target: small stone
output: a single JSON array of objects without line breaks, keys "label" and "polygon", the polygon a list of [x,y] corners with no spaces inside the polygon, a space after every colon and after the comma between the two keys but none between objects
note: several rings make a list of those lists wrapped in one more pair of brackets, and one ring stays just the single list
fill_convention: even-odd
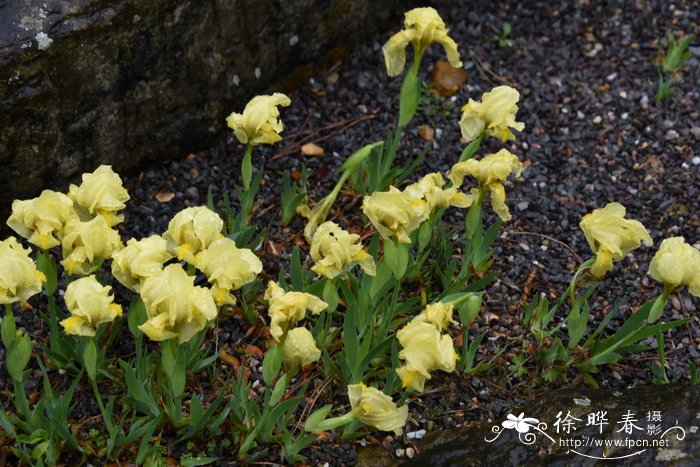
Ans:
[{"label": "small stone", "polygon": [[665,138],[666,140],[670,140],[677,139],[679,136],[678,132],[675,132],[677,131],[671,129],[666,132]]},{"label": "small stone", "polygon": [[421,439],[426,435],[427,431],[423,429],[415,431],[406,433],[406,438],[409,440],[416,440]]},{"label": "small stone", "polygon": [[674,122],[670,120],[667,119],[663,121],[663,127],[666,129],[670,129],[674,127]]},{"label": "small stone", "polygon": [[339,80],[340,77],[338,73],[334,72],[332,73],[331,73],[326,77],[326,81],[330,84],[336,84]]},{"label": "small stone", "polygon": [[700,165],[700,156],[694,156],[691,161],[693,165]]},{"label": "small stone", "polygon": [[39,50],[45,50],[49,48],[53,42],[53,38],[52,40],[46,33],[42,32],[41,32],[37,34],[35,38],[37,42]]},{"label": "small stone", "polygon": [[592,121],[593,121],[594,124],[600,124],[602,121],[602,117],[598,115],[594,117]]},{"label": "small stone", "polygon": [[517,208],[519,211],[523,211],[529,208],[529,202],[527,201],[522,201],[517,204]]},{"label": "small stone", "polygon": [[415,450],[411,447],[407,447],[405,453],[407,458],[412,459],[415,455]]},{"label": "small stone", "polygon": [[690,129],[691,134],[697,139],[700,139],[700,127],[695,127],[695,126]]},{"label": "small stone", "polygon": [[402,448],[397,448],[395,452],[396,457],[401,458],[405,456],[406,450]]}]

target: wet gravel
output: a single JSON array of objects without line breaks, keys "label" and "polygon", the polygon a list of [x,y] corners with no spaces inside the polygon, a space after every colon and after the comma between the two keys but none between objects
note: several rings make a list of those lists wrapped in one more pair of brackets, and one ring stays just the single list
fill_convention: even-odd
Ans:
[{"label": "wet gravel", "polygon": [[[578,224],[583,215],[613,200],[624,204],[630,217],[640,220],[655,239],[655,246],[634,251],[605,278],[591,308],[593,325],[619,300],[625,316],[661,291],[661,287],[646,275],[649,261],[663,238],[681,235],[700,248],[700,86],[700,48],[687,63],[671,97],[659,104],[653,100],[657,85],[656,40],[670,33],[690,33],[699,30],[700,5],[693,1],[559,1],[506,2],[441,0],[434,3],[459,45],[470,79],[455,97],[433,104],[434,115],[420,114],[403,140],[398,162],[405,161],[419,153],[425,143],[416,134],[417,125],[428,122],[437,132],[428,157],[416,177],[437,169],[446,173],[462,151],[458,123],[460,106],[500,83],[517,87],[522,97],[518,117],[527,128],[505,147],[521,157],[527,167],[521,177],[505,185],[513,220],[505,225],[496,245],[494,268],[500,271],[498,280],[488,288],[485,306],[469,336],[488,333],[476,362],[497,356],[495,368],[477,378],[437,374],[427,392],[411,399],[409,431],[456,427],[465,422],[498,418],[523,399],[547,390],[553,385],[530,388],[506,369],[510,356],[521,349],[528,332],[521,324],[523,304],[537,292],[552,296],[564,290],[576,265],[591,254]],[[313,170],[308,187],[314,203],[328,193],[337,179],[334,172],[348,155],[367,142],[379,140],[394,126],[400,79],[387,79],[380,49],[389,34],[377,37],[328,70],[321,70],[291,94],[292,106],[282,110],[285,140],[277,146],[256,148],[253,166],[266,169],[253,221],[268,233],[259,252],[267,275],[273,278],[287,266],[293,245],[303,246],[303,222],[297,218],[287,228],[281,225],[278,212],[282,173],[300,170],[303,165]],[[233,199],[244,148],[230,135],[211,149],[123,177],[132,199],[127,206],[122,235],[140,237],[164,231],[170,218],[182,208],[206,203],[208,189],[219,202],[226,193]],[[669,380],[676,381],[688,379],[688,360],[700,365],[698,309],[700,301],[683,290],[672,298],[662,319],[691,318],[689,323],[666,334]],[[651,383],[650,363],[656,356],[650,353],[625,359],[621,364],[608,366],[595,378],[603,388],[623,388]],[[358,444],[331,440],[304,451],[313,465],[353,464]],[[224,346],[244,339],[245,328],[241,320],[222,321],[216,340]],[[382,444],[392,452],[405,453],[406,442],[378,433],[368,441]],[[512,25],[512,47],[501,47],[490,38],[506,21]],[[343,192],[336,205],[349,213],[359,211],[359,197]],[[440,48],[433,45],[425,58],[421,76],[426,80],[431,62],[445,58]],[[304,142],[315,142],[326,150],[323,156],[304,156],[299,149]],[[498,141],[486,141],[479,154],[485,155],[502,147]],[[447,222],[461,223],[462,214],[453,210],[446,217]],[[157,201],[156,194],[174,192],[171,202]],[[354,223],[357,216],[341,214],[336,221]],[[577,384],[575,373],[566,384]]]}]

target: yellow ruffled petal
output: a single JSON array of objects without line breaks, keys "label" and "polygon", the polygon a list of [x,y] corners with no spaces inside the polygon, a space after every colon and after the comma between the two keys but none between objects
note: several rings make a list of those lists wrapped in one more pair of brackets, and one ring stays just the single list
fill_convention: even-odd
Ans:
[{"label": "yellow ruffled petal", "polygon": [[86,320],[80,317],[76,316],[72,316],[63,320],[59,323],[63,327],[66,334],[73,335],[86,336],[91,337],[96,335],[96,331],[93,327],[89,325]]},{"label": "yellow ruffled petal", "polygon": [[100,215],[104,218],[108,225],[112,227],[123,221],[124,216],[116,213],[126,207],[125,202],[131,199],[123,185],[120,176],[114,172],[110,165],[101,165],[93,173],[83,173],[81,186],[71,185],[69,189],[69,196],[74,202],[82,219],[87,220],[91,217]]},{"label": "yellow ruffled petal", "polygon": [[270,326],[270,334],[279,342],[286,332],[297,322],[304,318],[308,309],[314,314],[318,314],[329,305],[319,298],[311,294],[293,291],[285,292],[275,283],[271,281],[265,293],[265,297],[269,302],[269,314],[271,319]]},{"label": "yellow ruffled petal", "polygon": [[618,203],[610,203],[603,208],[595,210],[582,218],[580,225],[588,243],[596,257],[596,263],[591,270],[591,274],[597,278],[603,277],[607,271],[612,270],[612,261],[619,261],[629,252],[640,247],[642,240],[652,244],[653,240],[642,224],[638,221],[624,218],[626,212],[625,207]]},{"label": "yellow ruffled petal", "polygon": [[413,31],[409,31],[403,30],[391,37],[387,43],[383,47],[382,49],[388,77],[393,77],[398,76],[403,70],[405,66],[406,56],[405,50],[409,43],[413,40],[414,36]]},{"label": "yellow ruffled petal", "polygon": [[196,254],[208,248],[211,243],[222,237],[223,221],[219,215],[204,206],[184,208],[174,216],[169,223],[168,228],[163,236],[167,243],[167,249],[170,254],[192,264]]},{"label": "yellow ruffled petal", "polygon": [[419,372],[414,368],[407,364],[400,367],[395,370],[402,382],[402,387],[414,389],[415,391],[420,392],[424,391],[425,384],[427,379],[424,375]]},{"label": "yellow ruffled petal", "polygon": [[483,94],[481,102],[470,99],[467,104],[463,107],[460,125],[463,137],[469,141],[476,139],[483,133],[496,137],[503,142],[516,139],[509,128],[519,131],[524,130],[524,124],[515,120],[518,107],[519,94],[517,90],[508,86],[499,86]]},{"label": "yellow ruffled petal", "polygon": [[428,204],[423,200],[411,200],[410,196],[392,186],[388,192],[376,192],[364,198],[362,210],[383,238],[388,238],[395,235],[400,243],[411,243],[409,234],[418,228],[422,222],[428,218],[429,212]]},{"label": "yellow ruffled petal", "polygon": [[328,221],[322,224],[316,229],[311,242],[310,255],[316,264],[311,269],[319,274],[332,279],[338,276],[355,262],[359,262],[365,271],[374,271],[374,259],[362,249],[362,244],[358,242],[360,237],[356,234],[351,234],[343,229],[333,222]]},{"label": "yellow ruffled petal", "polygon": [[365,386],[363,383],[348,385],[348,395],[353,413],[355,413],[357,418],[366,424],[373,426],[382,431],[392,431],[399,436],[402,432],[408,415],[408,407],[405,405],[399,408],[395,404],[389,396],[375,388]]},{"label": "yellow ruffled petal", "polygon": [[227,123],[230,128],[234,130],[235,137],[243,144],[259,145],[260,144],[273,144],[281,140],[279,134],[283,129],[283,125],[279,118],[280,114],[277,106],[289,106],[291,102],[288,96],[281,93],[275,93],[272,95],[263,95],[257,96],[250,100],[246,106],[242,114],[236,113],[232,113],[227,119]]},{"label": "yellow ruffled petal", "polygon": [[672,237],[664,240],[649,266],[649,275],[666,286],[673,290],[685,285],[689,286],[689,292],[695,296],[700,296],[700,251],[692,246],[686,243],[684,237]]},{"label": "yellow ruffled petal", "polygon": [[40,292],[43,284],[46,280],[44,274],[37,270],[35,263],[29,256],[30,250],[23,247],[15,237],[9,237],[0,243],[0,304],[9,304],[17,302],[25,302],[31,297]]},{"label": "yellow ruffled petal", "polygon": [[146,308],[148,319],[140,328],[150,339],[159,341],[177,337],[180,344],[186,342],[198,332],[205,328],[209,322],[217,317],[217,307],[209,289],[194,285],[194,277],[188,275],[182,268],[180,264],[172,264],[167,266],[159,273],[144,280],[140,294]]},{"label": "yellow ruffled petal", "polygon": [[284,359],[285,367],[289,369],[296,368],[313,363],[319,360],[321,356],[321,351],[317,348],[315,340],[311,332],[304,328],[294,328],[288,332],[283,345]]},{"label": "yellow ruffled petal", "polygon": [[72,217],[76,216],[73,206],[73,201],[64,194],[49,190],[43,190],[39,197],[29,200],[15,200],[12,204],[12,213],[7,221],[7,225],[21,236],[29,240],[29,242],[45,250],[59,245],[66,222]]},{"label": "yellow ruffled petal", "polygon": [[494,183],[489,186],[490,195],[492,208],[500,218],[502,221],[506,222],[511,219],[511,215],[508,208],[505,204],[506,196],[505,190],[503,185],[499,183]]}]

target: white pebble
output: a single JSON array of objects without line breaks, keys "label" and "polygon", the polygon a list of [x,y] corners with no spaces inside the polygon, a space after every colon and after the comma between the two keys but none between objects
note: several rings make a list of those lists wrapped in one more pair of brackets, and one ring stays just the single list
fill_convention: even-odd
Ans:
[{"label": "white pebble", "polygon": [[411,447],[409,447],[407,448],[405,453],[407,458],[412,459],[415,455],[415,450]]},{"label": "white pebble", "polygon": [[691,161],[693,165],[700,165],[700,156],[696,156],[694,157],[693,157],[692,161]]},{"label": "white pebble", "polygon": [[49,48],[53,42],[53,38],[52,40],[46,33],[42,32],[41,32],[37,34],[35,38],[37,42],[39,50],[45,50]]},{"label": "white pebble", "polygon": [[405,456],[406,450],[402,448],[397,448],[395,452],[396,457],[400,458]]},{"label": "white pebble", "polygon": [[294,35],[290,37],[289,41],[289,45],[292,46],[296,45],[299,41],[299,39],[297,35]]},{"label": "white pebble", "polygon": [[602,121],[602,117],[598,115],[593,118],[593,123],[596,124],[600,124]]},{"label": "white pebble", "polygon": [[258,79],[261,77],[261,69],[258,67],[256,67],[254,71],[255,78]]},{"label": "white pebble", "polygon": [[410,440],[422,439],[426,434],[426,430],[422,429],[412,432],[407,432],[406,435],[407,439]]}]

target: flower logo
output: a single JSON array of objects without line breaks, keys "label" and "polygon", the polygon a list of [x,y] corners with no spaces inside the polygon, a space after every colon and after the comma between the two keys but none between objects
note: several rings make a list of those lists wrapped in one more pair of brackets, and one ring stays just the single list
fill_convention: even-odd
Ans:
[{"label": "flower logo", "polygon": [[503,421],[502,424],[503,428],[508,429],[516,429],[520,433],[528,433],[531,427],[536,427],[540,420],[533,418],[524,418],[524,412],[517,416],[517,417],[512,414],[508,414],[507,417],[508,420]]}]

